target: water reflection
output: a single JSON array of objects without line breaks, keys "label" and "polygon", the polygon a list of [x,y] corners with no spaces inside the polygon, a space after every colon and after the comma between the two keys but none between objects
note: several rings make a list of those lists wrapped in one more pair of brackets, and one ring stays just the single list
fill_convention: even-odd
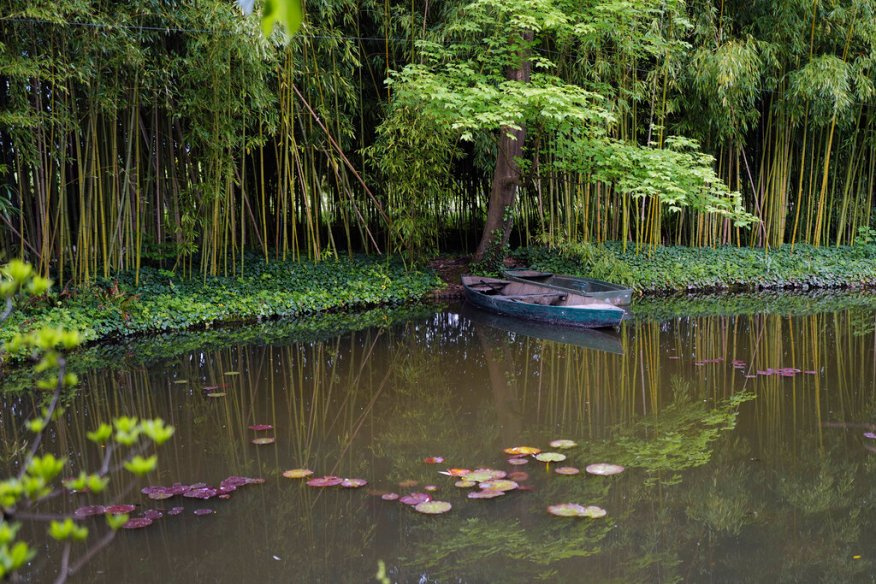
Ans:
[{"label": "water reflection", "polygon": [[[177,436],[161,451],[160,470],[151,483],[217,482],[231,474],[266,477],[266,484],[241,490],[229,500],[204,503],[218,513],[199,519],[187,499],[185,516],[162,519],[145,531],[121,533],[110,549],[91,561],[80,582],[269,581],[365,582],[383,558],[395,582],[578,581],[583,573],[595,581],[869,581],[872,565],[874,441],[863,435],[876,420],[874,340],[871,309],[858,307],[793,317],[770,314],[641,320],[625,323],[608,348],[572,345],[476,322],[454,309],[324,339],[243,344],[182,353],[175,358],[88,373],[48,445],[83,467],[95,467],[101,455],[84,437],[98,422],[124,413],[163,418],[177,427]],[[450,466],[512,468],[505,463],[501,448],[521,444],[545,445],[554,438],[574,438],[581,446],[569,452],[571,465],[608,461],[626,465],[629,471],[614,477],[560,477],[535,460],[524,467],[532,489],[489,501],[470,501],[422,457],[442,455]],[[399,491],[402,480],[440,486],[439,497],[455,504],[450,515],[427,517],[359,490],[314,490],[278,475],[293,467],[368,479],[374,488]],[[33,397],[6,396],[0,422],[4,461],[14,461],[26,434],[20,422],[35,406]],[[546,515],[546,505],[568,501],[600,505],[610,512],[605,520],[563,520]],[[46,542],[31,581],[48,581],[57,562],[57,550]],[[250,445],[252,423],[273,424],[277,441],[271,447]],[[109,499],[151,504],[116,478]],[[84,496],[62,503],[66,511],[93,501]],[[785,369],[787,374],[758,375],[771,369]]]}]

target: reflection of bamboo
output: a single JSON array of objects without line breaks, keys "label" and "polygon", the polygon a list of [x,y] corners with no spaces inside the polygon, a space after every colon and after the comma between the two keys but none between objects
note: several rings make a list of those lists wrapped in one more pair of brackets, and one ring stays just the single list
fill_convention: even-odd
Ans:
[{"label": "reflection of bamboo", "polygon": [[514,413],[518,403],[516,377],[510,351],[504,340],[504,335],[494,334],[489,334],[484,327],[477,327],[476,331],[484,356],[488,371],[496,414],[500,424],[503,443],[508,444],[516,444],[519,439],[522,427],[522,418],[519,412]]}]

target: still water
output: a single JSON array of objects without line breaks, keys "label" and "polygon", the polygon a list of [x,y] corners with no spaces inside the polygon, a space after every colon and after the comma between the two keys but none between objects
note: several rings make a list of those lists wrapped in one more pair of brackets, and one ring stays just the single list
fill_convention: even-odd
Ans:
[{"label": "still water", "polygon": [[[876,440],[864,435],[876,429],[874,311],[870,303],[807,310],[805,297],[791,315],[770,313],[634,318],[616,332],[558,339],[548,331],[521,331],[453,305],[406,321],[315,340],[273,339],[184,352],[158,359],[117,359],[82,375],[81,389],[50,438],[49,447],[70,457],[74,470],[99,466],[101,453],[84,437],[98,422],[123,414],[162,418],[176,427],[175,437],[159,450],[159,472],[132,485],[123,474],[115,475],[111,492],[99,498],[82,494],[56,504],[65,512],[90,503],[131,502],[143,510],[184,505],[185,511],[140,530],[124,530],[71,581],[144,583],[203,582],[370,582],[382,561],[392,582],[874,582],[876,561]],[[527,473],[526,489],[489,500],[471,500],[439,469],[484,467]],[[203,482],[215,485],[230,474],[265,478],[265,484],[242,487],[228,499],[151,501],[139,492],[142,486]],[[523,444],[542,448],[559,438],[577,441],[562,464],[582,469],[578,476],[562,476],[540,461],[512,467],[502,449]],[[431,496],[454,505],[444,516],[421,515],[398,501],[382,501],[379,492],[422,492],[425,484],[439,487]],[[368,485],[360,489],[314,488],[281,476],[283,470],[302,467],[326,474],[367,479]],[[6,397],[1,420],[2,440],[8,450],[26,434],[20,425],[33,406],[29,397]],[[44,542],[26,580],[50,582],[58,568],[59,548]],[[548,516],[546,506],[569,502],[603,507],[608,515],[600,519],[573,519]],[[610,477],[587,476],[583,468],[594,461],[622,464],[627,471]],[[249,441],[260,435],[275,437],[274,444],[258,446]],[[99,519],[90,519],[94,540],[103,532]],[[272,432],[249,431],[252,424],[271,424]],[[215,510],[213,515],[193,516],[198,507]],[[446,461],[436,466],[422,461],[438,455]]]}]

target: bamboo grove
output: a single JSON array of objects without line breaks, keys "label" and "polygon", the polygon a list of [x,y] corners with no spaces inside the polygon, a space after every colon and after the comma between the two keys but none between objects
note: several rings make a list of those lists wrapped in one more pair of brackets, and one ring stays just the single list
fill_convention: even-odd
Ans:
[{"label": "bamboo grove", "polygon": [[[64,283],[85,281],[151,263],[189,275],[231,273],[241,269],[249,249],[269,257],[322,259],[352,252],[420,254],[473,248],[486,213],[499,132],[482,132],[463,141],[429,116],[396,101],[398,72],[432,59],[429,47],[464,48],[480,63],[500,51],[464,27],[473,7],[495,16],[501,32],[509,3],[501,0],[451,1],[330,0],[306,3],[306,23],[295,37],[262,37],[255,17],[245,17],[231,0],[188,2],[148,0],[0,0],[0,255],[25,257]],[[590,96],[605,115],[604,137],[631,149],[587,149],[536,124],[528,127],[514,218],[514,241],[523,244],[620,241],[648,244],[776,246],[783,244],[843,245],[871,235],[872,192],[876,169],[873,104],[874,1],[870,0],[664,0],[608,1],[522,0],[512,4],[531,14],[565,14],[570,34],[537,33],[527,60]],[[672,189],[693,197],[714,179],[758,220],[745,229],[711,208],[674,204]]]}]

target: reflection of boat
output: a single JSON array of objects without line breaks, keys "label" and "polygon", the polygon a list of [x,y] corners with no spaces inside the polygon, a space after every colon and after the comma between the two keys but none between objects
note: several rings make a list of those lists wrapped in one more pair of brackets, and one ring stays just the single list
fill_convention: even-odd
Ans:
[{"label": "reflection of boat", "polygon": [[571,345],[588,349],[623,355],[623,346],[620,337],[613,331],[600,331],[584,328],[558,327],[554,325],[540,322],[509,317],[480,310],[466,304],[461,308],[461,315],[473,322],[478,326],[486,326],[519,335]]},{"label": "reflection of boat", "polygon": [[595,279],[566,275],[558,275],[546,272],[524,269],[509,269],[502,273],[509,280],[520,282],[530,282],[545,285],[560,290],[592,297],[617,306],[629,305],[631,301],[632,289],[619,285]]},{"label": "reflection of boat", "polygon": [[468,300],[475,306],[502,315],[560,325],[591,328],[612,327],[620,323],[625,313],[623,309],[598,299],[570,292],[555,289],[534,283],[507,280],[477,276],[462,276],[462,282]]}]

